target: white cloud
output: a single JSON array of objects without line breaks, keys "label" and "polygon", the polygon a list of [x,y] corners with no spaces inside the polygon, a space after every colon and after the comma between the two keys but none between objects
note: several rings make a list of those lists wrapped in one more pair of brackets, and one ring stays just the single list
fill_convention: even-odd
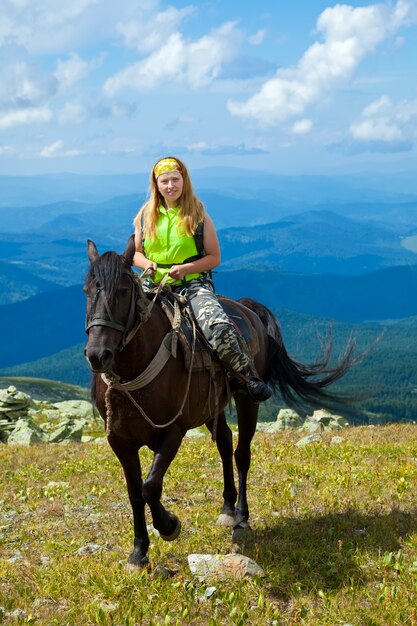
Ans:
[{"label": "white cloud", "polygon": [[20,46],[11,44],[9,45],[0,46],[0,109],[27,108],[45,103],[57,90],[57,83],[54,77],[42,71],[35,63],[31,61],[25,49]]},{"label": "white cloud", "polygon": [[5,111],[0,111],[0,129],[8,129],[17,126],[38,123],[43,123],[48,122],[53,118],[52,113],[48,107],[30,108],[23,108],[15,110]]},{"label": "white cloud", "polygon": [[54,74],[59,83],[61,88],[66,89],[70,87],[86,77],[90,71],[100,66],[104,58],[104,55],[100,55],[99,57],[88,62],[83,60],[77,53],[71,53],[67,60],[58,59],[56,70]]},{"label": "white cloud", "polygon": [[409,141],[417,139],[417,100],[404,100],[397,103],[392,102],[390,98],[383,96],[366,107],[362,113],[360,119],[351,124],[350,129],[350,134],[353,139],[359,143],[363,143],[369,145],[374,144],[377,148],[384,144],[392,144],[397,147],[400,141],[409,146]]},{"label": "white cloud", "polygon": [[265,29],[261,29],[248,38],[249,43],[256,46],[261,44],[265,39],[267,34],[267,30]]},{"label": "white cloud", "polygon": [[74,124],[82,124],[87,118],[87,110],[81,103],[77,102],[67,102],[64,106],[58,113],[58,120],[61,125]]},{"label": "white cloud", "polygon": [[233,57],[241,35],[234,22],[227,22],[210,33],[193,42],[186,42],[181,34],[177,32],[171,34],[164,44],[145,59],[128,67],[106,81],[104,88],[106,95],[113,95],[120,90],[125,88],[134,89],[140,91],[154,88],[159,84],[170,80],[196,88],[209,84],[219,73],[223,64]]},{"label": "white cloud", "polygon": [[244,118],[251,118],[267,125],[279,124],[294,116],[302,114],[307,108],[348,80],[362,60],[376,48],[382,41],[395,34],[400,27],[407,25],[416,19],[416,5],[414,0],[398,0],[394,7],[377,4],[364,7],[355,7],[339,4],[325,10],[319,17],[316,30],[323,35],[323,42],[316,41],[305,53],[294,68],[279,70],[275,77],[265,82],[259,91],[245,102],[228,101],[228,108],[232,115]]},{"label": "white cloud", "polygon": [[164,11],[158,12],[153,15],[143,15],[138,19],[131,19],[125,22],[119,22],[117,25],[117,30],[123,37],[126,45],[143,53],[148,53],[160,47],[178,28],[183,19],[195,11],[194,7],[189,6],[179,10],[173,7],[170,7]]},{"label": "white cloud", "polygon": [[40,151],[39,155],[44,158],[69,157],[77,156],[82,153],[78,150],[63,150],[63,140],[57,140],[57,141],[45,147]]},{"label": "white cloud", "polygon": [[106,40],[114,35],[115,23],[131,20],[145,10],[153,10],[157,3],[150,0],[125,0],[118,2],[111,0],[71,0],[71,2],[57,2],[57,0],[3,0],[1,8],[0,35],[0,44],[11,39],[27,48],[31,54],[60,53],[70,50],[76,50],[78,46],[86,43],[90,46],[98,42]]},{"label": "white cloud", "polygon": [[294,123],[292,127],[292,132],[297,135],[301,135],[308,134],[311,130],[313,126],[312,120],[310,119],[303,119]]}]

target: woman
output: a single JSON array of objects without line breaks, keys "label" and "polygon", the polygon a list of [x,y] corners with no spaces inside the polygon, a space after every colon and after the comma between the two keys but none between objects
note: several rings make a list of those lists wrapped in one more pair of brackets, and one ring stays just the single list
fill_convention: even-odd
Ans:
[{"label": "woman", "polygon": [[[134,221],[136,251],[133,265],[143,270],[153,270],[153,283],[157,284],[168,274],[167,284],[185,295],[202,332],[226,369],[244,383],[244,389],[254,401],[260,402],[270,397],[272,392],[269,386],[253,374],[250,357],[240,349],[235,329],[216,298],[209,272],[220,264],[220,248],[214,224],[194,192],[186,166],[178,158],[166,157],[156,163],[150,175],[150,198],[140,210]],[[198,236],[202,234],[202,250],[198,249]]]}]

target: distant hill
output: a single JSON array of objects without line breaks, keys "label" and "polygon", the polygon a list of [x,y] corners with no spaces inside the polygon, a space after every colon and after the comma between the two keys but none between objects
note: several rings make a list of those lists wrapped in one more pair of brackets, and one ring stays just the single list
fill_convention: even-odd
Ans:
[{"label": "distant hill", "polygon": [[222,269],[244,269],[259,265],[267,267],[311,274],[327,273],[352,275],[374,271],[384,267],[417,263],[417,254],[403,248],[397,231],[387,225],[375,222],[362,222],[344,217],[333,212],[316,210],[285,218],[280,221],[246,228],[234,228],[224,229],[219,232],[222,254]]},{"label": "distant hill", "polygon": [[[415,172],[376,173],[364,172],[356,174],[324,176],[320,175],[283,175],[266,171],[223,166],[219,167],[193,168],[191,175],[197,192],[212,191],[245,197],[270,198],[279,197],[299,203],[321,203],[329,200],[341,203],[352,201],[357,202],[401,202],[417,198],[417,185]],[[32,206],[69,200],[76,202],[100,202],[112,197],[139,193],[146,194],[149,182],[149,172],[138,172],[133,174],[113,174],[83,175],[66,173],[35,176],[0,176],[0,186],[2,190],[0,206],[16,207]]]},{"label": "distant hill", "polygon": [[24,270],[20,269],[18,265],[10,263],[5,263],[0,261],[0,305],[12,303],[24,300],[39,293],[50,291],[57,288],[57,285],[49,281],[44,280],[35,276]]},{"label": "distant hill", "polygon": [[41,358],[81,342],[85,336],[84,331],[85,307],[84,295],[80,285],[47,292],[30,298],[22,302],[0,306],[0,365],[3,367]]},{"label": "distant hill", "polygon": [[[327,273],[350,275],[365,273],[395,265],[416,264],[417,254],[401,245],[402,237],[410,232],[401,222],[395,225],[373,221],[363,222],[326,210],[314,210],[287,216],[275,221],[251,226],[235,226],[218,230],[222,251],[222,271],[256,268],[277,272],[288,271],[306,274],[323,274]],[[93,238],[101,251],[112,249],[122,252],[133,229],[132,220],[139,204],[137,196],[113,199],[83,213],[62,213],[27,233],[0,233],[0,261],[7,262],[11,259],[22,269],[45,280],[64,286],[73,285],[83,281],[87,266],[85,250],[87,238]],[[224,197],[212,215],[217,222],[216,211],[228,217],[221,219],[228,224],[239,221],[234,217],[238,212],[243,223],[248,222],[253,212],[252,201],[233,200],[232,204]],[[265,221],[269,211],[272,220],[272,208],[264,203],[257,206],[256,219]]]},{"label": "distant hill", "polygon": [[316,275],[295,274],[268,270],[264,268],[221,272],[215,275],[216,290],[233,298],[243,297],[248,295],[272,308],[281,307],[318,316],[353,322],[372,320],[398,319],[417,315],[417,265],[393,267],[357,276],[336,276],[332,274]]},{"label": "distant hill", "polygon": [[[274,309],[283,308],[302,313],[344,321],[357,322],[376,320],[397,319],[417,315],[417,266],[399,266],[357,276],[342,276],[326,275],[310,276],[274,271],[255,270],[222,272],[215,275],[216,291],[234,298],[250,296]],[[80,285],[36,295],[26,301],[0,306],[0,367],[4,368],[44,357],[84,341],[85,298]]]},{"label": "distant hill", "polygon": [[[386,325],[384,334],[381,339],[382,326],[378,324],[351,324],[343,322],[335,322],[279,308],[275,313],[280,323],[286,348],[297,359],[305,363],[315,361],[320,353],[321,342],[331,332],[334,342],[334,356],[341,354],[348,339],[353,336],[357,342],[357,356],[374,345],[370,353],[363,361],[351,369],[335,387],[341,394],[362,396],[356,408],[351,410],[349,419],[354,423],[390,421],[417,421],[417,353],[414,346],[417,342],[417,316]],[[45,378],[80,385],[85,389],[89,387],[91,374],[83,355],[84,342],[38,360],[6,368],[0,371],[0,375]],[[275,399],[261,406],[262,419],[275,419],[278,406]],[[0,388],[11,383],[0,378]]]}]

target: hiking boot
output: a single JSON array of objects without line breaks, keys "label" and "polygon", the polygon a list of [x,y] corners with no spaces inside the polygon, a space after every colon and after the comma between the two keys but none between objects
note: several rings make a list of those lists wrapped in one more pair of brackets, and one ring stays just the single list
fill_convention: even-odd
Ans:
[{"label": "hiking boot", "polygon": [[251,399],[255,402],[261,402],[265,401],[271,397],[273,392],[269,385],[259,378],[254,376],[248,378],[246,385],[246,391]]}]

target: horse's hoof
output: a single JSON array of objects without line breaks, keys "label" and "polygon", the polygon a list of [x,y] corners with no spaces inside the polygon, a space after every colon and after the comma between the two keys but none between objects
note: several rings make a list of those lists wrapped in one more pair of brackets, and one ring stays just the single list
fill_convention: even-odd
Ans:
[{"label": "horse's hoof", "polygon": [[245,522],[241,522],[233,527],[233,531],[232,538],[233,543],[242,543],[246,541],[251,537],[252,531],[251,527],[250,527],[249,523]]},{"label": "horse's hoof", "polygon": [[179,519],[175,517],[176,521],[176,526],[173,532],[169,535],[165,535],[163,534],[159,531],[160,536],[163,540],[168,541],[174,541],[180,535],[181,529],[181,523]]},{"label": "horse's hoof", "polygon": [[128,560],[126,564],[125,569],[129,572],[133,572],[138,570],[139,569],[147,567],[149,565],[149,561],[147,557],[145,556],[141,558],[137,558],[133,555],[131,555]]},{"label": "horse's hoof", "polygon": [[233,527],[235,523],[235,517],[233,513],[221,513],[218,518],[216,524],[216,525],[226,527]]}]

